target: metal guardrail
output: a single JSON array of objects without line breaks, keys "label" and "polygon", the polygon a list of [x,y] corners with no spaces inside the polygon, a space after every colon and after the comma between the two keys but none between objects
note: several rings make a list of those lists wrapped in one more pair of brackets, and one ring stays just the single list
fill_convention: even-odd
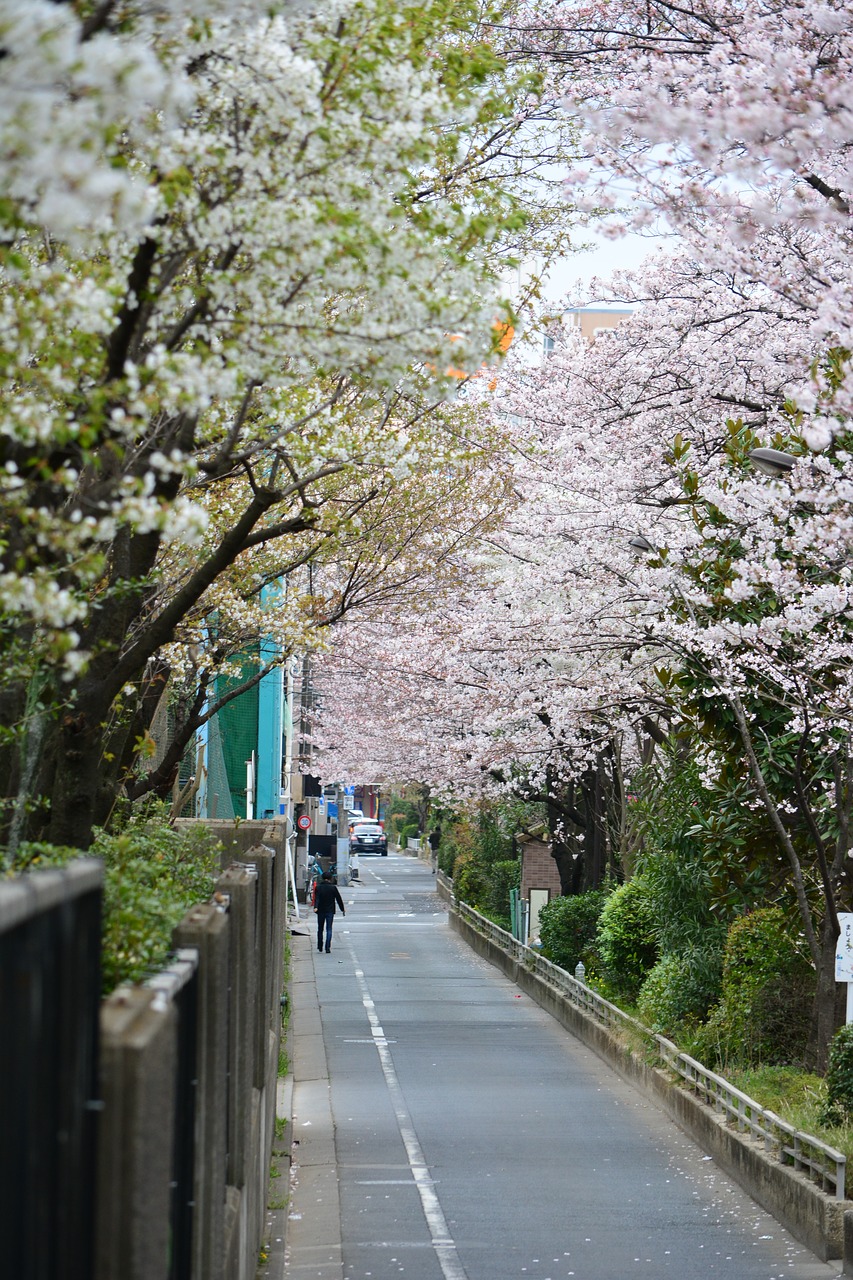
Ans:
[{"label": "metal guardrail", "polygon": [[687,1083],[693,1092],[718,1112],[724,1113],[728,1121],[764,1144],[766,1152],[781,1163],[790,1165],[813,1178],[826,1191],[831,1191],[839,1201],[845,1199],[846,1156],[819,1140],[797,1129],[688,1055],[660,1035],[655,1035],[661,1060]]},{"label": "metal guardrail", "polygon": [[[453,896],[453,909],[480,934],[557,990],[572,1004],[609,1030],[627,1032],[640,1037],[652,1052],[657,1054],[658,1063],[679,1076],[696,1096],[726,1117],[727,1122],[761,1142],[770,1157],[807,1175],[838,1200],[845,1200],[846,1156],[817,1138],[797,1129],[688,1055],[664,1037],[654,1032],[563,970]],[[442,876],[447,888],[452,892],[452,881]]]}]

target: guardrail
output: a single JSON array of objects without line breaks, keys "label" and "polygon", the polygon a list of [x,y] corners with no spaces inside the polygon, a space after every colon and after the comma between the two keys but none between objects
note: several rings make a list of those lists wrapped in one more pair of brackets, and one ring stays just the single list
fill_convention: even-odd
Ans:
[{"label": "guardrail", "polygon": [[[762,1142],[768,1155],[783,1164],[805,1173],[838,1200],[845,1200],[846,1156],[815,1137],[797,1129],[688,1055],[663,1036],[655,1033],[571,975],[454,897],[453,907],[460,917],[496,946],[557,990],[572,1004],[609,1030],[638,1035],[662,1065],[680,1077],[695,1094],[743,1132]],[[452,881],[442,876],[446,887],[452,891]]]},{"label": "guardrail", "polygon": [[832,1192],[839,1201],[845,1198],[846,1157],[820,1140],[797,1129],[685,1053],[663,1037],[655,1035],[661,1060],[687,1083],[691,1090],[717,1111],[724,1113],[740,1132],[747,1132],[757,1139],[763,1141],[766,1152],[783,1164],[788,1164],[812,1177],[824,1191]]}]

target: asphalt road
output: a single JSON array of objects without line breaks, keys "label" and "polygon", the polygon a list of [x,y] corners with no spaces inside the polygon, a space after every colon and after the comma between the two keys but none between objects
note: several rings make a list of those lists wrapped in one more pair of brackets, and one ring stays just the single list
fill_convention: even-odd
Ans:
[{"label": "asphalt road", "polygon": [[730,1181],[677,1127],[451,932],[429,868],[410,856],[360,859],[361,884],[342,889],[348,915],[336,919],[332,954],[318,954],[314,936],[293,937],[293,1175],[287,1232],[286,1276],[315,1280],[614,1280],[637,1276],[649,1280],[827,1280],[840,1274],[840,1264],[822,1264]]}]

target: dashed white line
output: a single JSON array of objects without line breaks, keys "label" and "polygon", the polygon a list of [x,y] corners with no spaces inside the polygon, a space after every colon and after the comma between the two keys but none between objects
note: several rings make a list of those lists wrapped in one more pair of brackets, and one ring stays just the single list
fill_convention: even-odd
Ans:
[{"label": "dashed white line", "polygon": [[434,1183],[420,1145],[398,1080],[388,1044],[362,971],[356,966],[354,971],[370,1026],[413,1178],[418,1191],[434,1250],[445,1280],[469,1280],[459,1257],[436,1192]]}]

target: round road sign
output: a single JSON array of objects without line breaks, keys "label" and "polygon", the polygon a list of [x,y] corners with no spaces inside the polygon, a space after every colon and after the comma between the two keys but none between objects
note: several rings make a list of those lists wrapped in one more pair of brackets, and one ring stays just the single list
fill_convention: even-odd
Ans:
[{"label": "round road sign", "polygon": [[297,826],[300,831],[308,831],[313,823],[309,815],[300,815],[297,819]]}]

